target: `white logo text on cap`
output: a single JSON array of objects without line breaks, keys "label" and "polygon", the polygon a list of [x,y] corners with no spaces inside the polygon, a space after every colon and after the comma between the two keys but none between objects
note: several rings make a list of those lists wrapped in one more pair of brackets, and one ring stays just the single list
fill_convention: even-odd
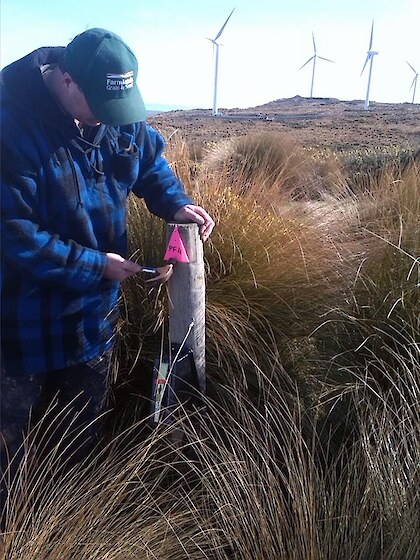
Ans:
[{"label": "white logo text on cap", "polygon": [[109,90],[124,90],[129,89],[134,87],[134,71],[130,71],[124,74],[107,73],[107,81],[106,88],[109,92]]}]

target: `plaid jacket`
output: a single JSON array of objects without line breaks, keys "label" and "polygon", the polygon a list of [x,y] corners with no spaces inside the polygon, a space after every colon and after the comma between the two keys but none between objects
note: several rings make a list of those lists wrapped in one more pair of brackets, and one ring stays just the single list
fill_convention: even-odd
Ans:
[{"label": "plaid jacket", "polygon": [[144,198],[150,211],[170,221],[178,209],[192,202],[162,156],[164,144],[160,135],[144,122],[119,128],[103,126],[81,132],[72,120],[62,113],[45,88],[40,71],[42,64],[58,62],[63,48],[42,48],[7,67],[1,72],[1,213],[1,325],[3,366],[8,375],[22,375],[54,370],[90,360],[112,346],[117,316],[118,283],[102,279],[107,251],[126,255],[126,200],[130,191]]}]

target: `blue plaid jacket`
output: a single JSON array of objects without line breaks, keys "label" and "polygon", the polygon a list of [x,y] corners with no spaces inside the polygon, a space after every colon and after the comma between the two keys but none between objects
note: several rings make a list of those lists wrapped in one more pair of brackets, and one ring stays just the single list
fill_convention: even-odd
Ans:
[{"label": "blue plaid jacket", "polygon": [[118,128],[103,126],[81,132],[72,120],[61,111],[44,86],[40,70],[42,65],[59,61],[63,48],[42,48],[4,69],[1,74],[1,327],[3,366],[8,375],[22,375],[54,370],[90,360],[112,346],[115,332],[119,283],[102,279],[107,251],[126,255],[126,201],[130,191],[144,198],[149,210],[166,220],[171,220],[178,209],[192,202],[162,156],[164,144],[159,134],[144,122]]}]

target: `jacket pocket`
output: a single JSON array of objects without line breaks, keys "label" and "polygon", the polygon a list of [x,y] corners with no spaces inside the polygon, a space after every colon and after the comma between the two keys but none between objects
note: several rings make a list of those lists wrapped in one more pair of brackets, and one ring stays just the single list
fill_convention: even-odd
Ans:
[{"label": "jacket pocket", "polygon": [[113,159],[113,174],[115,179],[120,187],[125,190],[130,190],[137,179],[139,172],[139,150],[137,144],[132,144],[128,149],[114,154]]}]

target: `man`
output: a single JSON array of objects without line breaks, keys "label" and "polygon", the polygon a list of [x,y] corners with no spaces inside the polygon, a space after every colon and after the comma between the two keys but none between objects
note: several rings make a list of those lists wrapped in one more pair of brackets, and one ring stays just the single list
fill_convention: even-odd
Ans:
[{"label": "man", "polygon": [[146,111],[136,83],[138,69],[136,57],[120,37],[109,31],[95,28],[81,33],[66,47],[41,48],[5,68],[1,73],[2,119],[1,149],[2,229],[2,406],[3,470],[21,445],[29,420],[36,421],[51,401],[60,409],[75,410],[71,423],[59,421],[56,430],[77,431],[84,427],[86,439],[96,432],[94,419],[99,416],[106,393],[106,378],[115,335],[118,293],[121,281],[140,271],[140,266],[126,258],[126,199],[130,192],[144,199],[150,211],[168,221],[193,222],[199,224],[201,238],[206,241],[215,224],[206,211],[192,202],[162,156],[164,144],[159,134],[145,123]]}]

